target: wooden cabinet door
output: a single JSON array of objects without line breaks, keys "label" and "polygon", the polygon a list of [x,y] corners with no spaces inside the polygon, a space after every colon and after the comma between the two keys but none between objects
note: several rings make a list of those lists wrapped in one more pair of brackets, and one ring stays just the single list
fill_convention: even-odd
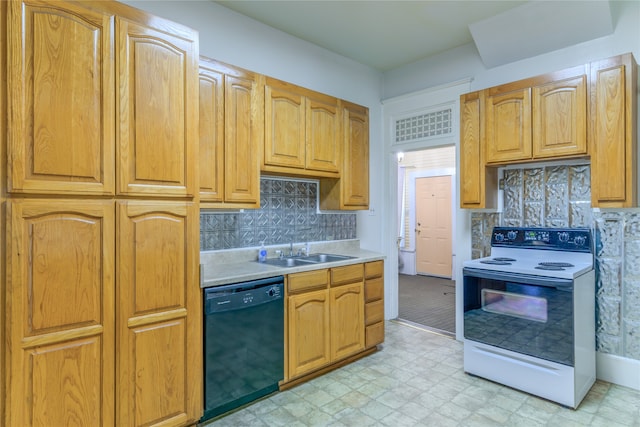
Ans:
[{"label": "wooden cabinet door", "polygon": [[8,3],[7,42],[8,69],[7,82],[9,141],[8,139],[9,191],[23,193],[114,194],[114,78],[113,17],[71,2],[16,1]]},{"label": "wooden cabinet door", "polygon": [[242,203],[248,206],[259,207],[260,203],[260,155],[264,141],[264,128],[263,124],[264,98],[259,83],[259,75],[238,69],[232,74],[226,74],[225,81],[225,202]]},{"label": "wooden cabinet door", "polygon": [[14,200],[8,202],[8,245],[6,315],[9,320],[6,339],[6,363],[9,368],[7,402],[4,425],[19,426],[114,425],[115,331],[114,306],[114,204],[110,201]]},{"label": "wooden cabinet door", "polygon": [[306,98],[306,112],[305,116],[306,124],[306,159],[305,164],[307,169],[334,173],[339,174],[342,157],[341,118],[337,99],[330,97],[317,95]]},{"label": "wooden cabinet door", "polygon": [[368,109],[354,104],[343,102],[344,106],[343,115],[343,142],[344,164],[341,176],[342,199],[341,204],[341,209],[368,209],[369,203],[369,124]]},{"label": "wooden cabinet door", "polygon": [[331,360],[330,347],[330,319],[328,290],[324,289],[291,296],[288,299],[288,348],[289,378],[296,377],[328,364]]},{"label": "wooden cabinet door", "polygon": [[331,342],[331,360],[336,360],[341,359],[364,349],[365,341],[364,308],[364,302],[363,281],[357,283],[330,288]]},{"label": "wooden cabinet door", "polygon": [[532,155],[531,124],[531,89],[527,88],[505,93],[499,92],[493,89],[486,90],[486,111],[485,115],[486,121],[485,133],[487,163],[492,163],[510,161],[531,159]]},{"label": "wooden cabinet door", "polygon": [[628,54],[611,58],[591,64],[591,109],[592,123],[590,147],[591,165],[591,186],[592,206],[607,208],[636,207],[637,201],[637,66],[632,55]]},{"label": "wooden cabinet door", "polygon": [[[118,193],[124,195],[174,197],[193,196],[197,190],[195,186],[198,143],[198,114],[196,101],[198,97],[198,37],[196,32],[156,17],[146,26],[117,17],[116,21],[117,45],[118,130],[117,135]],[[162,30],[151,27],[151,25],[162,26]]]},{"label": "wooden cabinet door", "polygon": [[224,74],[219,69],[219,63],[200,57],[199,84],[199,172],[200,198],[201,202],[222,202],[224,194]]},{"label": "wooden cabinet door", "polygon": [[287,83],[282,83],[269,79],[265,86],[265,132],[264,155],[264,166],[270,166],[305,169],[305,99],[303,95],[292,90],[287,90]]},{"label": "wooden cabinet door", "polygon": [[199,257],[198,246],[198,205],[185,202],[128,202],[117,203],[118,233],[117,251],[118,255],[117,275],[118,297],[116,307],[118,326],[117,336],[118,352],[116,426],[163,425],[184,425],[197,422],[202,410],[202,310],[198,274]]},{"label": "wooden cabinet door", "polygon": [[484,115],[484,92],[480,91],[467,94],[461,96],[460,106],[460,208],[495,208],[496,204],[497,184],[497,169],[486,167],[485,156],[485,143],[483,139]]},{"label": "wooden cabinet door", "polygon": [[532,132],[533,158],[544,158],[577,155],[587,155],[587,94],[586,74],[572,79],[551,82],[547,84],[534,87],[532,94],[532,109],[533,127]]}]

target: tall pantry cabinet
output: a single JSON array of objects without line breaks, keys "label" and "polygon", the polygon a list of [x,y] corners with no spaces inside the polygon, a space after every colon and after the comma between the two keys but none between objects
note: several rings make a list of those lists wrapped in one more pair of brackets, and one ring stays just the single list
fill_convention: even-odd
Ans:
[{"label": "tall pantry cabinet", "polygon": [[199,233],[196,180],[198,96],[198,40],[195,31],[117,3],[26,0],[3,3],[1,20],[6,28],[2,92],[3,148],[6,154],[7,179],[2,194],[6,210],[6,240],[3,249],[6,286],[2,295],[2,425],[100,425],[104,426],[185,425],[196,422],[201,413],[201,311],[198,281]]}]

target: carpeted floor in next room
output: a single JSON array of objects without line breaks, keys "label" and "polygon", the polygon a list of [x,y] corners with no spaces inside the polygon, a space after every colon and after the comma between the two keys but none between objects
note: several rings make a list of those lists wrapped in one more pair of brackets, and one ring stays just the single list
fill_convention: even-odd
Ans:
[{"label": "carpeted floor in next room", "polygon": [[420,275],[415,276],[400,274],[398,284],[399,313],[398,318],[418,325],[425,326],[452,336],[455,336],[455,282],[447,279]]}]

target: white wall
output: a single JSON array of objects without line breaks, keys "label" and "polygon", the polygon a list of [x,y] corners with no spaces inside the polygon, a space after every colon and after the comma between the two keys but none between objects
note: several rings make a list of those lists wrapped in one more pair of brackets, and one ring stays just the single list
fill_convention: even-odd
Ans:
[{"label": "white wall", "polygon": [[149,1],[122,1],[132,6],[185,25],[199,31],[200,41],[200,54],[218,60],[356,103],[368,107],[370,111],[370,163],[371,167],[370,188],[370,204],[375,214],[370,216],[368,212],[361,212],[358,217],[358,236],[361,240],[361,247],[383,253],[383,219],[385,215],[383,188],[383,174],[374,172],[382,170],[383,143],[379,124],[381,120],[381,107],[380,103],[382,74],[373,69],[277,30],[209,1]]},{"label": "white wall", "polygon": [[562,69],[629,52],[633,53],[637,61],[640,61],[640,2],[634,1],[611,1],[612,17],[615,29],[613,34],[546,54],[489,69],[485,67],[473,43],[460,47],[398,69],[389,71],[384,74],[382,100],[467,78],[473,79],[469,90],[473,91]]}]

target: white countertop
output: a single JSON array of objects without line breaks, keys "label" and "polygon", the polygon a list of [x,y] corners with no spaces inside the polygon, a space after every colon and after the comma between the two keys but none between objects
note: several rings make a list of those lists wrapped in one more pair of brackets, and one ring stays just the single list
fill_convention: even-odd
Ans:
[{"label": "white countertop", "polygon": [[[384,255],[376,252],[360,249],[358,240],[347,240],[349,241],[311,243],[311,253],[325,253],[343,255],[354,257],[350,259],[291,267],[280,267],[257,262],[257,248],[201,252],[202,278],[200,287],[204,288],[288,274],[325,268],[329,268],[384,259]],[[276,258],[275,250],[282,250],[286,246],[268,247],[268,258]],[[305,246],[302,244],[295,244],[293,250]],[[288,244],[285,248],[288,252]]]}]

